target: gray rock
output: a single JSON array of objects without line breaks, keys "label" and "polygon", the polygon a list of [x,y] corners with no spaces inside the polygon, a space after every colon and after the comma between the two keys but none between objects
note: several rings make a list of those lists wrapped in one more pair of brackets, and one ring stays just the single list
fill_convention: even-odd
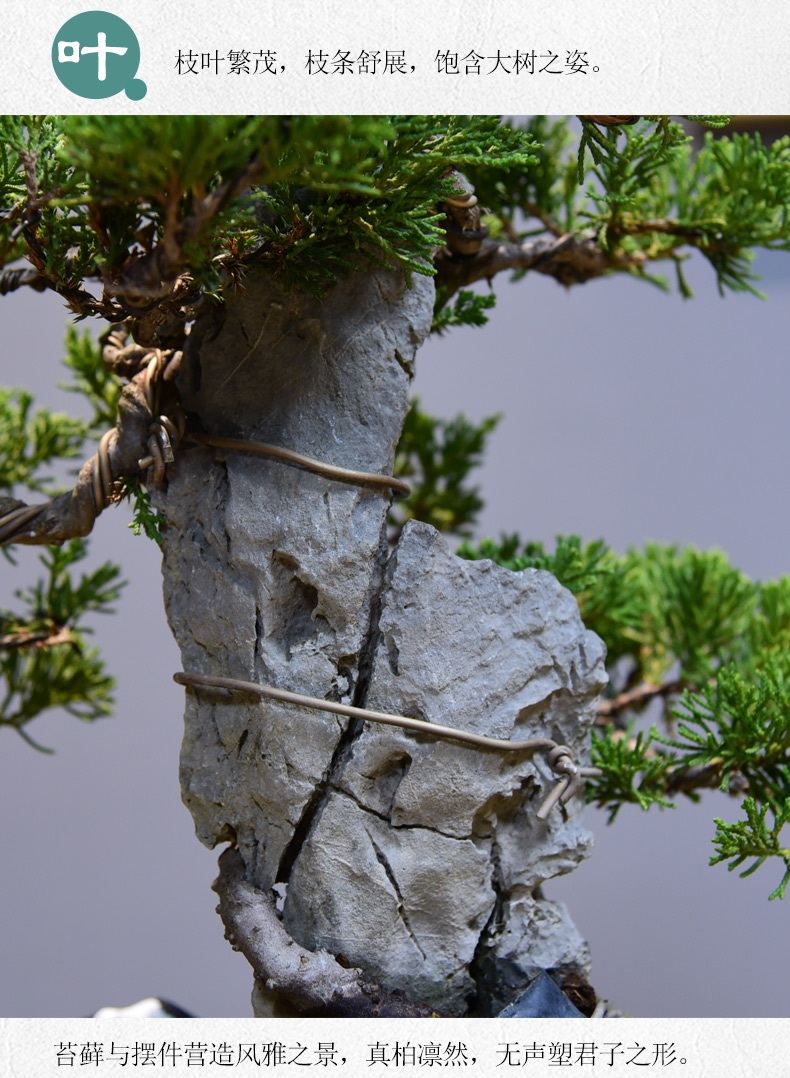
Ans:
[{"label": "gray rock", "polygon": [[[535,810],[556,780],[542,755],[488,752],[289,705],[203,689],[188,691],[181,768],[183,795],[202,843],[237,842],[251,882],[266,892],[278,881],[284,894],[283,924],[300,946],[338,953],[389,991],[401,989],[446,1013],[495,1013],[527,986],[537,967],[561,970],[586,967],[587,950],[563,908],[541,898],[544,880],[571,870],[588,851],[590,839],[580,820],[581,798],[553,811],[547,823],[536,821]],[[233,677],[511,739],[545,735],[568,745],[583,761],[597,696],[605,680],[602,645],[580,622],[576,601],[549,574],[458,560],[433,528],[408,524],[391,558],[386,543],[387,498],[377,489],[340,483],[269,459],[185,444],[168,476],[164,570],[167,611],[187,671]],[[390,473],[405,412],[414,353],[431,324],[432,285],[421,277],[410,292],[398,275],[361,274],[340,282],[324,300],[282,292],[267,278],[250,277],[219,317],[197,323],[187,352],[182,387],[185,408],[210,433],[272,442],[341,466]]]},{"label": "gray rock", "polygon": [[[587,854],[591,838],[580,822],[580,797],[542,823],[534,813],[556,781],[542,754],[508,754],[480,750],[370,723],[353,742],[353,752],[332,783],[343,797],[333,794],[295,864],[285,910],[286,926],[314,946],[332,931],[330,949],[342,952],[353,965],[364,965],[384,987],[395,987],[402,976],[440,1011],[462,1014],[471,996],[487,1011],[513,998],[542,967],[566,971],[587,966],[587,949],[564,909],[535,893],[545,880],[571,870]],[[367,707],[508,739],[549,737],[572,748],[578,760],[584,759],[597,696],[605,681],[603,645],[581,624],[575,599],[550,574],[531,569],[516,574],[487,561],[470,562],[454,557],[442,536],[425,524],[408,523],[393,556],[384,588]]]},{"label": "gray rock", "polygon": [[409,828],[408,834],[392,828],[387,821],[363,810],[353,799],[333,791],[295,866],[288,889],[284,923],[293,936],[312,949],[321,944],[361,968],[386,989],[408,986],[409,995],[444,1011],[462,1011],[470,986],[467,968],[491,910],[490,869],[487,855],[470,840],[455,840],[426,827]]},{"label": "gray rock", "polygon": [[[369,641],[372,607],[387,555],[384,527],[389,497],[379,489],[336,482],[269,458],[184,445],[168,478],[164,571],[166,608],[187,670],[259,681],[321,697],[353,702]],[[336,465],[389,474],[407,406],[410,363],[431,322],[433,283],[417,276],[411,291],[398,274],[358,274],[338,283],[324,301],[296,293],[287,295],[267,276],[250,276],[213,321],[196,325],[187,354],[182,389],[185,409],[210,433],[274,443]],[[237,840],[255,884],[267,889],[288,869],[289,845],[330,769],[347,723],[327,715],[274,703],[254,707],[246,700],[206,691],[188,694],[181,762],[182,793],[203,843]]]}]

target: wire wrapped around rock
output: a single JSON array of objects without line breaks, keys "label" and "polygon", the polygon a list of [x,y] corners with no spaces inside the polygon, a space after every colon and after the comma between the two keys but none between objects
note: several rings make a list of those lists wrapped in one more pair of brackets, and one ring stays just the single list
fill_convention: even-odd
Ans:
[{"label": "wire wrapped around rock", "polygon": [[[170,415],[159,414],[161,387],[171,363],[179,363],[182,353],[153,349],[141,354],[140,346],[124,344],[125,336],[112,332],[106,340],[112,352],[112,363],[119,367],[132,362],[146,362],[141,382],[144,404],[151,417],[146,445],[147,453],[136,461],[141,472],[151,471],[151,481],[158,486],[164,482],[167,465],[174,463],[176,449],[182,441],[238,452],[267,455],[336,481],[387,488],[397,495],[409,496],[409,485],[396,477],[333,465],[286,448],[249,439],[218,436],[197,432],[186,435],[186,417],[179,403],[173,404]],[[95,456],[89,460],[88,481],[93,503],[90,524],[111,503],[118,500],[118,481],[121,477],[113,473],[110,455],[117,442],[118,432],[117,426],[102,435]],[[21,541],[27,528],[53,504],[53,500],[33,506],[19,502],[0,515],[0,545]]]},{"label": "wire wrapped around rock", "polygon": [[509,740],[490,737],[409,717],[374,711],[244,680],[180,671],[172,676],[176,683],[191,687],[217,688],[249,694],[376,723],[394,726],[442,739],[449,739],[479,749],[514,752],[531,751],[546,751],[548,765],[561,779],[544,799],[535,816],[543,822],[557,803],[566,804],[574,794],[583,789],[584,777],[599,777],[602,773],[600,769],[589,766],[579,766],[574,762],[572,750],[550,738],[534,738],[523,740]]},{"label": "wire wrapped around rock", "polygon": [[187,442],[245,453],[255,453],[275,458],[338,481],[386,487],[403,496],[409,496],[410,488],[407,483],[392,476],[332,465],[301,453],[268,443],[247,439],[211,435],[204,433],[190,433],[184,438]]}]

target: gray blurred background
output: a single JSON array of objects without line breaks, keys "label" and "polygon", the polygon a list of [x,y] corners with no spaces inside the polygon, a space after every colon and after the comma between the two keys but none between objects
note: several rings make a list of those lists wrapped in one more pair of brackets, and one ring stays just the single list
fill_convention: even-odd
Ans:
[{"label": "gray blurred background", "polygon": [[[746,294],[720,299],[711,270],[695,259],[687,274],[697,296],[690,302],[629,279],[604,279],[566,291],[549,279],[531,276],[517,285],[497,281],[498,304],[486,329],[466,328],[428,342],[419,355],[415,389],[426,409],[447,418],[462,410],[473,420],[504,410],[484,466],[476,475],[487,501],[478,536],[510,531],[551,543],[557,532],[604,538],[618,551],[653,540],[720,548],[753,579],[790,573],[787,403],[790,393],[787,341],[790,254],[772,254],[757,260],[767,303]],[[29,732],[56,755],[37,754],[12,731],[0,729],[0,862],[4,866],[0,908],[0,1014],[7,1016],[77,1016],[158,993],[200,1016],[248,1016],[251,969],[226,943],[210,887],[218,855],[199,846],[179,797],[178,762],[184,691],[170,681],[181,662],[162,609],[158,547],[128,530],[129,510],[123,507],[104,512],[93,534],[91,564],[117,559],[129,581],[114,616],[94,619],[108,667],[118,678],[116,714],[89,727],[60,712],[36,720]],[[747,880],[708,865],[714,816],[738,818],[738,802],[710,791],[699,806],[681,802],[674,812],[625,807],[610,828],[603,812],[586,809],[596,840],[594,855],[571,876],[553,882],[546,893],[566,902],[593,952],[592,982],[600,995],[634,1016],[786,1016],[785,976],[790,932],[790,902],[766,901],[782,872],[769,863]],[[21,292],[0,299],[1,382],[34,388],[40,404],[74,412],[80,401],[56,389],[67,312],[56,296]],[[19,548],[17,570],[0,559],[0,604],[10,605],[13,589],[34,582],[37,553]]]}]

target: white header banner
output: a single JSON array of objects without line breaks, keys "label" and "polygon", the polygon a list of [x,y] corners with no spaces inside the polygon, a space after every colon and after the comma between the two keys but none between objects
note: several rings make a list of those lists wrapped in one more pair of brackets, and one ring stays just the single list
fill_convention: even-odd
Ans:
[{"label": "white header banner", "polygon": [[[184,5],[165,0],[115,0],[102,12],[72,3],[31,4],[28,0],[4,0],[0,93],[5,113],[382,113],[389,112],[496,113],[555,112],[630,113],[784,113],[789,103],[786,43],[790,34],[790,5],[712,0],[691,4],[677,0],[642,5],[618,0],[532,4],[486,0],[464,5],[407,0],[392,4],[295,0],[254,4],[233,0],[217,3],[200,0]],[[138,56],[123,40],[127,31],[140,47],[137,72],[128,73]],[[81,81],[94,83],[90,96],[69,86]],[[114,88],[122,69],[129,75],[125,88]],[[81,20],[86,13],[110,20]]]}]

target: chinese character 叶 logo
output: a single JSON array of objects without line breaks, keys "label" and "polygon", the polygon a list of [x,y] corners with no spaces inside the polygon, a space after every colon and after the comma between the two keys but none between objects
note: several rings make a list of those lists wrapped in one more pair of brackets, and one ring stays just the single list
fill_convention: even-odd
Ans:
[{"label": "chinese character \u53f6 logo", "polygon": [[68,20],[59,30],[52,45],[52,63],[58,79],[72,92],[84,98],[97,99],[111,97],[123,90],[130,100],[140,100],[147,92],[146,84],[136,77],[140,59],[140,48],[135,33],[123,19],[105,11],[87,11]]}]

